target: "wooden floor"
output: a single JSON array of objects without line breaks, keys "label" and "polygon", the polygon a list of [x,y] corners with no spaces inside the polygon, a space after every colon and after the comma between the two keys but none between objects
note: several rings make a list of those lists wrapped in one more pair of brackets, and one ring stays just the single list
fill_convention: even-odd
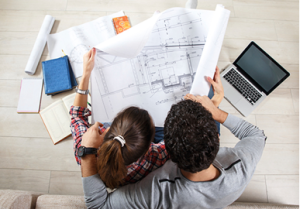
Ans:
[{"label": "wooden floor", "polygon": [[[79,168],[75,162],[72,147],[72,137],[54,146],[38,114],[17,114],[16,110],[19,94],[20,82],[23,77],[29,77],[24,71],[30,53],[45,15],[50,13],[56,20],[52,34],[123,9],[134,25],[150,17],[156,9],[162,11],[171,7],[181,7],[185,6],[185,0],[84,0],[0,0],[0,145],[0,189],[9,189],[30,190],[53,194],[68,194],[83,195]],[[246,120],[263,129],[268,137],[267,143],[262,158],[250,183],[243,194],[238,200],[249,202],[267,202],[287,204],[299,204],[299,47],[299,1],[288,0],[200,0],[197,8],[213,10],[217,3],[222,3],[231,13],[218,65],[222,69],[235,59],[251,40],[255,41],[290,72],[291,76],[262,103]],[[237,140],[222,126],[221,131],[221,146],[233,147]],[[66,93],[51,97],[43,93],[42,102],[42,109],[70,93]],[[221,109],[238,116],[242,117],[225,99],[221,105]],[[48,50],[45,48],[41,61],[49,59]],[[43,77],[40,64],[34,77]]]}]

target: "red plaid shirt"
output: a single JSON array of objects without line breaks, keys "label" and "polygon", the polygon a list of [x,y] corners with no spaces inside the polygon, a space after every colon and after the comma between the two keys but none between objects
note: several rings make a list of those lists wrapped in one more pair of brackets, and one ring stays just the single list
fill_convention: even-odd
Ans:
[{"label": "red plaid shirt", "polygon": [[[151,143],[149,149],[142,159],[127,166],[128,171],[127,175],[124,179],[124,185],[130,183],[134,183],[140,180],[146,176],[151,172],[162,166],[170,158],[165,148],[164,142],[162,142],[157,144]],[[88,118],[91,114],[91,111],[87,108],[76,106],[71,106],[70,112],[71,118],[71,126],[70,124],[72,134],[74,141],[73,146],[75,158],[78,164],[81,165],[81,160],[78,156],[78,149],[81,145],[82,136],[86,132],[89,127]],[[103,131],[106,129],[102,130]]]}]

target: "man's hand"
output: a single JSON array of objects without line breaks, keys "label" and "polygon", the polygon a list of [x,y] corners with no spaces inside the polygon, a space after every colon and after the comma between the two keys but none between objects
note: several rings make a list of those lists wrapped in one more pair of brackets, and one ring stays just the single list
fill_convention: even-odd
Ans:
[{"label": "man's hand", "polygon": [[81,145],[86,147],[90,147],[97,148],[97,149],[102,145],[104,138],[105,135],[109,129],[109,128],[107,129],[102,133],[99,128],[103,126],[103,124],[97,122],[87,130],[84,134],[82,138],[82,140]]},{"label": "man's hand", "polygon": [[183,99],[190,100],[203,104],[201,105],[208,110],[212,115],[214,120],[215,120],[221,123],[224,123],[226,119],[228,114],[217,108],[211,100],[206,96],[195,96],[191,94],[187,94]]},{"label": "man's hand", "polygon": [[93,47],[90,51],[85,54],[84,53],[83,60],[83,76],[87,76],[89,77],[94,67],[95,59],[96,49],[94,48]]},{"label": "man's hand", "polygon": [[206,78],[208,82],[212,85],[214,93],[214,95],[212,99],[211,99],[215,106],[217,107],[219,106],[221,102],[224,97],[224,89],[222,84],[221,81],[219,68],[216,65],[216,70],[214,75],[214,79],[212,79],[209,77]]}]

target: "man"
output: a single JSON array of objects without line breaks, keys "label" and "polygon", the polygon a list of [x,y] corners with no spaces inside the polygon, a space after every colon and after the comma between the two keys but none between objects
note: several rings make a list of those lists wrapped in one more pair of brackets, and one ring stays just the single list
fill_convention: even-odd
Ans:
[{"label": "man", "polygon": [[[242,193],[250,181],[256,166],[262,154],[266,138],[263,132],[251,124],[241,119],[231,115],[217,108],[223,98],[223,90],[218,69],[215,74],[216,80],[213,84],[215,95],[211,100],[205,96],[194,96],[189,94],[185,96],[186,100],[173,105],[166,119],[164,129],[166,149],[170,155],[170,160],[163,166],[150,174],[139,182],[119,188],[115,192],[108,194],[105,186],[97,173],[94,155],[88,155],[82,158],[82,178],[86,204],[90,208],[223,208],[235,201]],[[214,120],[220,122],[234,134],[240,140],[234,148],[219,148],[218,132]],[[83,137],[82,144],[87,147],[94,147],[98,146],[99,133],[96,128],[91,128]]]}]

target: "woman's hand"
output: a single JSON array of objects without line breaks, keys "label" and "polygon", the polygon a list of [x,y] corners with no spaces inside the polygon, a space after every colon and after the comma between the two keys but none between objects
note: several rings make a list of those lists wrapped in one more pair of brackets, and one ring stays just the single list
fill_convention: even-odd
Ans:
[{"label": "woman's hand", "polygon": [[102,131],[98,128],[103,126],[103,124],[101,123],[97,122],[87,130],[83,135],[81,145],[86,147],[90,147],[97,148],[97,149],[102,145],[104,138],[105,135],[109,129],[108,127],[102,134]]},{"label": "woman's hand", "polygon": [[83,60],[83,76],[87,76],[89,77],[94,67],[95,59],[96,49],[94,48],[93,47],[90,51],[85,54],[84,53]]},{"label": "woman's hand", "polygon": [[[94,67],[94,65],[96,50],[97,49],[93,48],[83,56],[83,74],[79,84],[78,89],[83,90],[88,90],[89,86],[89,81],[91,73]],[[87,95],[78,94],[77,92],[73,105],[87,108]]]},{"label": "woman's hand", "polygon": [[214,79],[212,79],[209,77],[207,77],[207,81],[213,86],[214,95],[212,99],[211,100],[214,104],[217,108],[218,107],[224,97],[224,89],[222,84],[221,81],[219,68],[216,65],[216,70],[214,75]]}]

